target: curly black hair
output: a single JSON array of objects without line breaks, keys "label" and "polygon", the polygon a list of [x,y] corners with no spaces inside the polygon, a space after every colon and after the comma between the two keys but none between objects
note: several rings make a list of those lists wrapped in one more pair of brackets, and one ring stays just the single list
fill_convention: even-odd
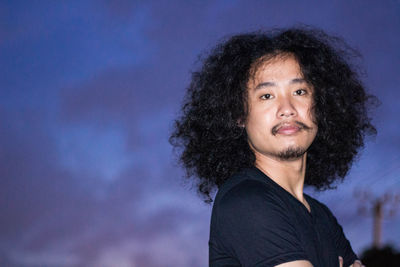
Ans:
[{"label": "curly black hair", "polygon": [[247,117],[247,84],[253,73],[254,65],[262,59],[267,60],[275,56],[289,54],[295,57],[299,64],[305,80],[315,88],[314,99],[314,113],[318,128],[317,136],[308,150],[305,183],[321,190],[332,188],[332,183],[337,180],[343,180],[360,148],[364,146],[364,139],[367,134],[375,135],[376,131],[368,114],[370,105],[378,102],[374,96],[367,94],[355,67],[351,64],[353,57],[359,57],[358,53],[339,38],[328,35],[319,29],[303,28],[280,29],[267,32],[258,32],[233,36],[217,45],[202,61],[202,68],[192,73],[192,77],[182,109],[181,117],[175,121],[173,132],[170,137],[170,143],[180,151],[180,161],[186,169],[188,178],[193,177],[198,179],[198,190],[205,198],[206,202],[212,202],[211,193],[240,169],[254,166],[255,156],[248,143],[246,131],[237,124]]}]

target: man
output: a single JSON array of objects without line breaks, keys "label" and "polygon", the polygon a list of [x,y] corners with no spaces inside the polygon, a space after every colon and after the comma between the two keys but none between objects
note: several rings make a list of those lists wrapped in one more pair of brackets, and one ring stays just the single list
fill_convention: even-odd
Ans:
[{"label": "man", "polygon": [[247,34],[235,36],[217,46],[204,61],[201,69],[193,73],[182,115],[176,122],[175,131],[171,137],[172,144],[183,148],[181,160],[189,175],[199,178],[198,190],[210,201],[214,187],[218,188],[213,207],[210,230],[209,251],[209,266],[263,266],[298,267],[361,266],[340,226],[328,208],[313,198],[303,193],[303,185],[309,185],[321,189],[331,188],[334,181],[345,177],[359,149],[363,146],[365,134],[374,134],[376,130],[367,115],[368,100],[373,97],[367,95],[356,73],[345,60],[350,51],[342,42],[317,30],[299,29],[291,29],[264,33]]}]

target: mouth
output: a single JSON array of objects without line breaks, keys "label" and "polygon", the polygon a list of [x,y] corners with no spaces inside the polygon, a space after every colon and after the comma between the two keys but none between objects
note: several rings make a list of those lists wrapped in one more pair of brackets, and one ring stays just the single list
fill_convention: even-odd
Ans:
[{"label": "mouth", "polygon": [[303,123],[298,121],[294,121],[293,123],[282,123],[277,125],[272,128],[272,134],[275,135],[279,134],[284,135],[292,135],[302,130],[310,130],[311,128]]},{"label": "mouth", "polygon": [[276,133],[278,134],[289,135],[296,133],[301,130],[300,128],[296,126],[291,125],[289,126],[283,126],[278,129]]}]

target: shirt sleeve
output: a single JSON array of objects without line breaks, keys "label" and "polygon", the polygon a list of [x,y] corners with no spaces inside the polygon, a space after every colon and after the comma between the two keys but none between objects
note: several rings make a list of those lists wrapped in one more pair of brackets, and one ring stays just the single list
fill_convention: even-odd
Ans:
[{"label": "shirt sleeve", "polygon": [[344,234],[343,229],[335,217],[329,209],[329,208],[322,204],[323,206],[326,210],[329,216],[333,226],[332,231],[333,237],[335,242],[336,248],[339,253],[339,255],[343,257],[344,262],[343,263],[345,267],[349,266],[354,263],[354,261],[358,259],[357,255],[353,251],[350,243]]},{"label": "shirt sleeve", "polygon": [[218,207],[217,224],[218,238],[220,243],[230,251],[242,266],[273,266],[287,262],[298,260],[308,260],[304,252],[301,247],[295,228],[290,219],[288,214],[285,210],[284,204],[280,202],[267,186],[257,181],[247,180],[230,190],[221,200]]}]

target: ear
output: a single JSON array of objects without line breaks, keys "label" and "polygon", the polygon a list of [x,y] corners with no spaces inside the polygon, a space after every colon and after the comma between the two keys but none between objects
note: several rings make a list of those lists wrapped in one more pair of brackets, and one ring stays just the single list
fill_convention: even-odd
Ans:
[{"label": "ear", "polygon": [[237,122],[237,126],[240,128],[245,128],[245,121],[241,118],[242,119],[238,119]]}]

